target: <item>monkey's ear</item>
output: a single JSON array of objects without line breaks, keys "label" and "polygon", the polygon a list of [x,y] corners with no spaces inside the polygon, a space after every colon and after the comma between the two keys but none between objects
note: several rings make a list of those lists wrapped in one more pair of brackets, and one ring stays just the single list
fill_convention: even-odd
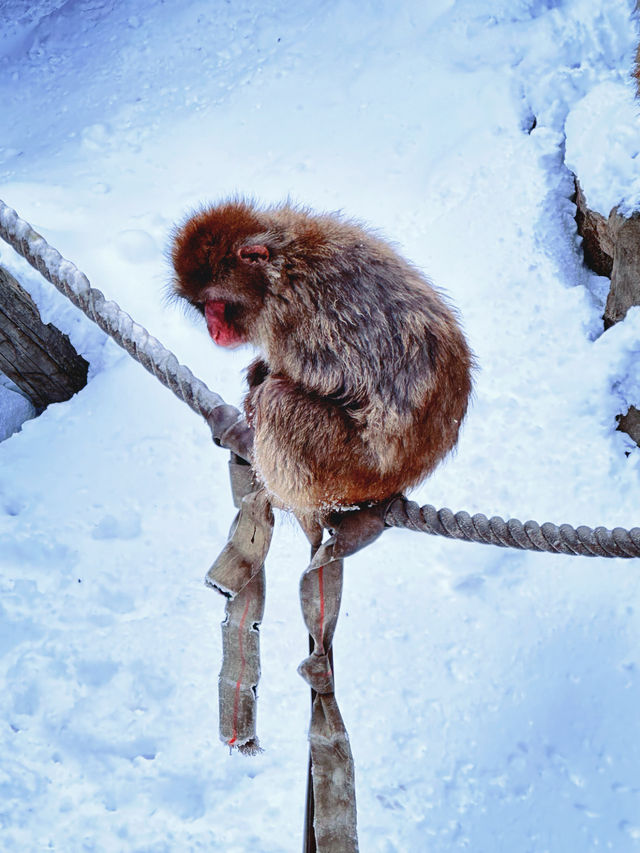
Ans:
[{"label": "monkey's ear", "polygon": [[239,258],[245,263],[251,265],[269,262],[270,254],[266,245],[251,245],[241,247],[237,253]]}]

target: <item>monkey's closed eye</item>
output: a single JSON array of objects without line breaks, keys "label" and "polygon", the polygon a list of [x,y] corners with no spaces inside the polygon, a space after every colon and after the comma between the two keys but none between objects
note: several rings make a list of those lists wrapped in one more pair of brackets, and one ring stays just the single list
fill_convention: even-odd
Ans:
[{"label": "monkey's closed eye", "polygon": [[270,257],[268,248],[264,245],[253,245],[249,246],[241,247],[238,252],[238,257],[247,264],[256,264],[268,262]]}]

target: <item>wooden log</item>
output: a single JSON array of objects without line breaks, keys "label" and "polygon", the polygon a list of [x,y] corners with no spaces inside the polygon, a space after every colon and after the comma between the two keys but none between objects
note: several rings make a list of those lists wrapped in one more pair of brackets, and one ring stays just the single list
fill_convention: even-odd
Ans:
[{"label": "wooden log", "polygon": [[577,177],[575,183],[576,222],[579,234],[583,240],[582,246],[586,265],[598,275],[611,278],[613,266],[614,245],[608,227],[608,221],[603,215],[588,208],[585,197]]},{"label": "wooden log", "polygon": [[622,217],[614,207],[607,218],[589,208],[577,177],[575,183],[576,222],[578,227],[578,232],[583,239],[583,251],[586,265],[600,276],[607,276],[612,280],[603,317],[604,328],[607,329],[624,318],[629,308],[635,305],[640,305],[640,212],[635,212],[631,217]]},{"label": "wooden log", "polygon": [[0,371],[10,378],[30,399],[39,413],[51,403],[65,401],[87,384],[88,362],[78,354],[65,334],[51,324],[44,325],[34,301],[9,272],[0,267]]},{"label": "wooden log", "polygon": [[618,423],[617,429],[628,434],[640,447],[640,410],[631,405],[626,414],[615,416]]},{"label": "wooden log", "polygon": [[613,263],[611,275],[611,286],[604,314],[604,325],[606,329],[623,319],[631,306],[640,305],[640,214],[635,213],[629,218],[620,216],[614,208],[608,219],[608,231],[614,246]]},{"label": "wooden log", "polygon": [[[607,218],[589,209],[579,182],[575,177],[576,224],[583,239],[584,260],[587,266],[599,275],[610,277],[611,284],[603,317],[603,324],[605,330],[624,318],[630,307],[640,304],[640,211],[635,211],[631,217],[622,217],[614,207]],[[640,446],[640,411],[632,405],[626,414],[619,414],[616,418],[619,430],[625,432]]]}]

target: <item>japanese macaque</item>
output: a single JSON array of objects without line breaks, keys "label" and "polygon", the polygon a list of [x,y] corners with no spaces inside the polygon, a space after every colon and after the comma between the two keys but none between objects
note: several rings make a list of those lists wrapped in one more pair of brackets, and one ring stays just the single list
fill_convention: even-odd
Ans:
[{"label": "japanese macaque", "polygon": [[211,338],[225,348],[250,343],[262,353],[247,369],[246,417],[255,430],[253,462],[256,472],[278,504],[301,514],[318,514],[384,500],[420,482],[455,445],[471,391],[472,355],[453,311],[422,274],[381,239],[362,227],[333,214],[317,214],[285,204],[261,210],[248,201],[232,200],[199,210],[174,231],[172,249],[175,293],[196,307],[204,316]]}]

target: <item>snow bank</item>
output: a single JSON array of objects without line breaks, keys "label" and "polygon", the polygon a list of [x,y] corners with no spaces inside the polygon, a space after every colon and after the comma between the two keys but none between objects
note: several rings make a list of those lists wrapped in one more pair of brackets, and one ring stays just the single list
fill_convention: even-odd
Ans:
[{"label": "snow bank", "polygon": [[36,410],[29,400],[20,393],[7,378],[0,374],[0,441],[4,440],[19,430],[23,423],[36,416]]}]

